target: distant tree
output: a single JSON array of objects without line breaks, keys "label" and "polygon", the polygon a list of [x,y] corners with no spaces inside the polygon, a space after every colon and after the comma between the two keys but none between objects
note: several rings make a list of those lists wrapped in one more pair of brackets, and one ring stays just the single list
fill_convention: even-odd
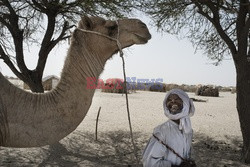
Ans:
[{"label": "distant tree", "polygon": [[[83,14],[91,15],[95,15],[107,17],[121,17],[123,14],[131,11],[132,4],[128,1],[124,0],[70,0],[72,1],[64,0],[25,0],[21,1],[17,0],[0,0],[0,57],[16,76],[25,82],[33,92],[43,92],[42,79],[45,66],[48,56],[52,49],[60,42],[70,37],[70,28],[71,30]],[[39,45],[40,49],[38,55],[38,61],[36,67],[32,70],[28,69],[24,61],[25,51],[30,46],[35,44]]]},{"label": "distant tree", "polygon": [[179,35],[179,37],[188,38],[196,48],[204,50],[208,57],[215,61],[217,66],[224,58],[231,57],[233,60],[236,68],[237,78],[237,106],[243,139],[243,158],[246,163],[250,163],[250,36],[249,32],[250,24],[250,4],[249,0],[171,0],[141,0],[139,6],[138,4],[140,10],[148,14],[153,20],[156,26],[161,30],[168,33]]}]

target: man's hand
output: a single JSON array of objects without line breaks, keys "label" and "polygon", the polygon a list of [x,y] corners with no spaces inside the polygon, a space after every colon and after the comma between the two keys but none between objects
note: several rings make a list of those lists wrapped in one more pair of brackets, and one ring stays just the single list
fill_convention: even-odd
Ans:
[{"label": "man's hand", "polygon": [[189,163],[187,161],[183,161],[180,165],[179,167],[191,167]]},{"label": "man's hand", "polygon": [[195,161],[191,159],[189,161],[190,167],[197,167]]},{"label": "man's hand", "polygon": [[178,165],[171,165],[171,167],[181,167]]},{"label": "man's hand", "polygon": [[178,166],[181,167],[196,167],[196,165],[194,161],[192,160],[188,161],[184,161]]}]

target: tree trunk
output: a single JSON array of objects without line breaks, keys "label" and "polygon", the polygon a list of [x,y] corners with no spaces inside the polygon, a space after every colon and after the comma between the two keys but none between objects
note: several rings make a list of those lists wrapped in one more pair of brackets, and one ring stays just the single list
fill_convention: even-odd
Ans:
[{"label": "tree trunk", "polygon": [[42,76],[38,75],[38,73],[36,71],[32,71],[27,78],[29,79],[25,80],[25,82],[29,87],[32,92],[41,93],[45,92],[44,91],[44,89],[42,83]]},{"label": "tree trunk", "polygon": [[236,87],[237,91],[237,109],[239,116],[240,124],[242,133],[243,141],[243,159],[245,163],[250,163],[250,61],[244,60],[240,60],[236,65],[237,79],[237,83]]},{"label": "tree trunk", "polygon": [[40,83],[38,80],[34,80],[34,79],[35,78],[31,78],[33,79],[31,82],[26,83],[29,87],[32,92],[41,93],[45,92],[44,91],[44,89],[41,81]]}]

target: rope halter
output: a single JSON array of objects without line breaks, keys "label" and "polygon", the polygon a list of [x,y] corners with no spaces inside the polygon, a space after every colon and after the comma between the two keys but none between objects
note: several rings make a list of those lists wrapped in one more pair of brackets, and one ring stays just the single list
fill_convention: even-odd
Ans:
[{"label": "rope halter", "polygon": [[119,40],[120,33],[119,24],[118,20],[116,20],[116,25],[117,23],[118,29],[117,38],[114,38],[98,32],[94,31],[87,30],[83,29],[77,28],[76,29],[83,32],[88,33],[96,34],[97,35],[102,36],[111,40],[116,41],[116,44],[119,50],[120,56],[121,57],[123,57],[123,53],[121,44]]}]

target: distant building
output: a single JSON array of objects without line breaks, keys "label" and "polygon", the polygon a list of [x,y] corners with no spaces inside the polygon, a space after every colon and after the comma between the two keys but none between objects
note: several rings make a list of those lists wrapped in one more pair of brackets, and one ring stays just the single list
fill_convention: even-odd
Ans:
[{"label": "distant building", "polygon": [[[54,75],[50,75],[48,76],[44,78],[43,77],[42,83],[45,91],[51,90],[55,88],[57,85],[59,81],[59,77],[58,77]],[[29,86],[21,80],[18,78],[11,77],[5,76],[9,81],[10,82],[14,85],[21,89],[23,89],[30,90]]]},{"label": "distant building", "polygon": [[10,77],[6,77],[9,81],[10,82],[14,85],[22,89],[24,88],[24,82],[18,78]]},{"label": "distant building", "polygon": [[54,75],[50,75],[48,76],[42,79],[44,80],[42,80],[44,89],[46,91],[54,89],[57,85],[59,81],[59,77],[58,77]]}]

